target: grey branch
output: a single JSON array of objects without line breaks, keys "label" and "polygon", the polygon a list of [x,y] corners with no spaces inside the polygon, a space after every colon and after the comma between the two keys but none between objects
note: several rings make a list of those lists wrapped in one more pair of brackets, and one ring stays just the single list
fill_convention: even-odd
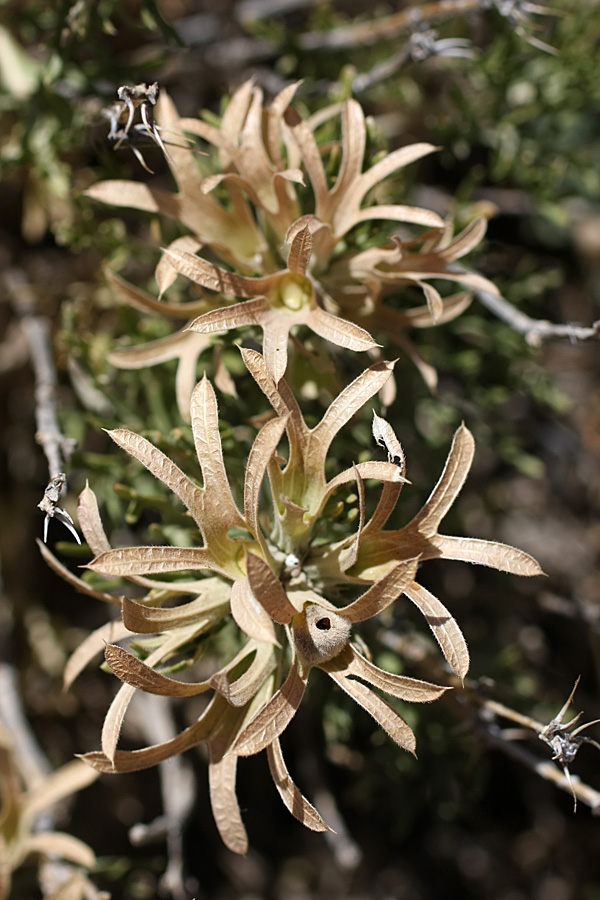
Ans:
[{"label": "grey branch", "polygon": [[51,345],[51,328],[48,318],[36,314],[37,301],[33,290],[20,270],[12,269],[4,272],[4,281],[11,299],[27,342],[35,379],[35,395],[36,441],[41,445],[47,459],[50,479],[39,507],[45,514],[44,527],[44,542],[46,542],[50,518],[58,518],[76,538],[77,542],[81,543],[71,518],[67,511],[58,506],[61,494],[66,485],[64,470],[76,443],[62,434],[56,413],[57,391],[57,379]]},{"label": "grey branch", "polygon": [[[486,291],[476,291],[475,295],[482,304],[498,318],[520,333],[524,335],[527,343],[533,346],[540,346],[545,340],[560,339],[567,339],[573,342],[600,339],[600,320],[595,321],[591,326],[584,326],[576,324],[556,324],[546,320],[533,319],[517,309],[503,297]],[[448,269],[457,274],[464,274],[469,271],[460,265],[452,265]]]},{"label": "grey branch", "polygon": [[545,320],[537,320],[530,317],[518,310],[502,297],[483,291],[478,291],[476,295],[479,301],[496,316],[520,333],[524,335],[528,344],[532,346],[540,346],[545,340],[560,339],[567,339],[573,342],[600,339],[600,320],[595,321],[591,326],[583,326],[575,324],[555,324]]},{"label": "grey branch", "polygon": [[33,290],[26,280],[22,272],[15,268],[4,272],[4,280],[16,311],[19,316],[21,326],[28,343],[35,380],[36,426],[36,440],[42,447],[47,459],[50,479],[54,478],[64,471],[65,465],[74,449],[74,442],[63,435],[59,427],[56,410],[57,377],[51,347],[51,333],[49,320],[45,317],[36,314],[37,303]]}]

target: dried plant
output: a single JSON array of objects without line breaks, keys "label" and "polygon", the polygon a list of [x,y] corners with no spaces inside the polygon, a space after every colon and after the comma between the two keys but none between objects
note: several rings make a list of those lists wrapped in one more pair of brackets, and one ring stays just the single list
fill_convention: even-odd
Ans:
[{"label": "dried plant", "polygon": [[[451,266],[481,242],[487,223],[479,218],[453,239],[451,226],[432,211],[404,204],[369,204],[369,192],[390,176],[437,149],[426,142],[399,148],[365,169],[367,130],[363,108],[353,99],[327,108],[305,120],[291,105],[298,85],[289,85],[265,108],[261,90],[249,80],[234,93],[218,127],[197,119],[181,119],[164,91],[156,107],[156,120],[168,147],[167,158],[178,189],[176,193],[129,181],[104,181],[92,187],[87,195],[106,203],[153,212],[178,220],[190,233],[166,247],[155,275],[162,296],[180,272],[200,287],[203,300],[173,304],[159,301],[111,276],[119,301],[184,320],[193,317],[184,330],[154,344],[114,352],[111,361],[128,368],[151,365],[177,356],[180,361],[177,389],[180,412],[186,418],[198,355],[208,346],[209,335],[244,326],[259,326],[263,332],[263,353],[270,373],[277,382],[286,370],[289,330],[305,325],[322,338],[350,350],[373,350],[377,345],[370,332],[399,344],[416,362],[431,385],[435,382],[435,371],[424,364],[403,333],[410,328],[423,328],[449,321],[465,309],[474,290],[497,291],[486,278]],[[217,152],[219,171],[203,179],[188,135],[201,139]],[[365,222],[420,226],[429,230],[417,237],[403,233],[391,236],[379,227],[357,243],[355,227]],[[409,284],[423,291],[427,305],[405,310],[392,308],[383,301]],[[319,126],[336,117],[341,117],[341,141],[320,146],[316,137]],[[467,290],[442,298],[433,280],[460,284]]]},{"label": "dried plant", "polygon": [[41,881],[43,864],[51,862],[56,867],[60,861],[71,864],[59,874],[58,883],[48,884],[43,896],[57,900],[108,900],[108,895],[97,890],[88,879],[84,871],[95,867],[95,856],[90,847],[70,834],[37,828],[39,816],[62,800],[77,792],[95,780],[97,774],[78,760],[73,761],[47,776],[40,776],[36,783],[25,787],[18,763],[18,758],[9,736],[2,727],[0,731],[0,785],[2,801],[0,809],[0,900],[6,900],[10,895],[13,872],[32,856],[38,857]]},{"label": "dried plant", "polygon": [[[432,558],[466,560],[520,575],[540,574],[539,564],[524,552],[499,543],[440,535],[438,527],[461,489],[473,459],[474,440],[463,425],[456,434],[444,471],[423,509],[399,531],[384,528],[405,483],[403,454],[390,423],[376,415],[374,435],[388,450],[388,461],[363,461],[327,480],[325,463],[333,439],[360,408],[380,390],[392,374],[392,363],[373,364],[335,398],[317,426],[309,428],[285,379],[275,382],[263,356],[254,350],[242,350],[245,365],[276,413],[256,435],[247,461],[243,491],[243,510],[238,508],[228,480],[221,447],[216,394],[206,377],[193,389],[190,419],[203,482],[200,487],[146,439],[124,428],[110,433],[113,440],[171,489],[184,504],[203,537],[200,547],[143,546],[112,549],[104,533],[93,492],[87,487],[80,498],[79,523],[95,558],[87,568],[102,575],[128,579],[148,589],[144,599],[106,595],[69,576],[79,588],[123,609],[121,619],[98,630],[77,651],[66,669],[69,682],[109,639],[105,659],[123,683],[104,721],[101,751],[82,757],[101,772],[121,772],[146,768],[200,743],[208,744],[211,803],[217,824],[227,846],[239,853],[248,848],[235,791],[237,758],[267,750],[272,778],[288,809],[310,829],[325,830],[328,826],[295,786],[283,762],[279,740],[301,703],[311,669],[320,668],[372,716],[400,747],[414,753],[415,736],[403,717],[371,688],[411,703],[436,700],[448,688],[381,670],[357,649],[352,629],[378,614],[404,594],[422,612],[453,672],[462,680],[469,667],[469,653],[459,626],[443,604],[416,581],[418,564]],[[116,750],[126,708],[136,689],[170,697],[189,697],[213,690],[214,696],[198,720],[167,743],[129,752]],[[216,662],[214,674],[199,682],[180,682],[166,674],[182,654],[191,665],[203,637],[230,614],[240,631],[240,648],[231,660]],[[327,540],[331,523],[327,504],[334,492],[351,488],[358,494],[360,511],[356,533]],[[371,518],[366,522],[365,482],[381,481],[381,495]],[[115,643],[131,633],[154,636],[127,650]],[[340,603],[344,590],[366,588],[352,603]],[[202,573],[194,580],[175,580],[184,572]],[[176,597],[191,597],[179,606],[164,606]],[[287,460],[279,453],[284,434],[288,443]],[[172,580],[154,580],[165,574],[176,575]],[[43,549],[54,568],[61,566]]]}]

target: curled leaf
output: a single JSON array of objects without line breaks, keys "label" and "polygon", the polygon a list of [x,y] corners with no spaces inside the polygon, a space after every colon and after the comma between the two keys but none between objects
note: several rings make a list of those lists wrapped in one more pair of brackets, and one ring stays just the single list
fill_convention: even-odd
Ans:
[{"label": "curled leaf", "polygon": [[413,732],[406,722],[391,706],[361,683],[345,676],[341,673],[332,668],[328,668],[327,672],[334,681],[375,719],[378,723],[398,745],[415,755],[416,743],[415,737]]},{"label": "curled leaf", "polygon": [[320,832],[331,831],[317,811],[301,793],[289,775],[281,750],[279,739],[275,739],[267,748],[267,752],[270,772],[274,783],[285,805],[295,818],[312,831]]},{"label": "curled leaf", "polygon": [[197,683],[183,683],[163,675],[153,669],[141,660],[117,645],[106,645],[105,658],[113,673],[122,681],[135,688],[154,695],[176,697],[190,697],[205,692],[210,689],[211,685],[209,681]]},{"label": "curled leaf", "polygon": [[239,735],[233,747],[233,751],[241,756],[249,756],[259,753],[283,733],[293,718],[302,700],[306,687],[306,679],[301,677],[295,660],[291,667],[287,678],[283,685],[249,723]]},{"label": "curled leaf", "polygon": [[410,586],[404,587],[404,592],[423,614],[437,641],[451,669],[459,678],[464,679],[468,672],[470,661],[468,649],[465,639],[458,625],[447,609],[434,595],[414,581]]}]

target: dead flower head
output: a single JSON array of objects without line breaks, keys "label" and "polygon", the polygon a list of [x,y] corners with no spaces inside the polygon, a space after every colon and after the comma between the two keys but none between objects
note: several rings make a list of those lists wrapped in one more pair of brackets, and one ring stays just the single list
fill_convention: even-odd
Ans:
[{"label": "dead flower head", "polygon": [[[238,853],[247,850],[247,839],[236,797],[235,784],[238,757],[266,751],[274,783],[288,809],[310,829],[325,831],[328,826],[294,784],[283,760],[279,739],[298,709],[313,670],[321,670],[368,712],[398,745],[414,753],[416,737],[404,719],[376,690],[406,702],[428,702],[440,697],[446,687],[383,671],[366,658],[355,643],[355,628],[405,596],[423,613],[451,670],[464,679],[470,660],[464,637],[445,605],[417,582],[417,567],[428,559],[442,558],[474,562],[523,576],[539,574],[539,565],[524,552],[496,542],[440,535],[439,527],[463,485],[473,457],[474,441],[464,425],[457,431],[443,473],[421,511],[401,530],[384,529],[406,483],[403,452],[390,424],[375,416],[375,438],[388,450],[388,459],[364,461],[327,480],[325,465],[331,442],[357,411],[377,393],[391,376],[393,364],[379,362],[366,370],[334,399],[318,424],[309,429],[284,378],[276,382],[262,354],[252,350],[241,351],[247,368],[270,402],[275,415],[257,433],[247,461],[241,506],[237,503],[228,480],[220,441],[216,395],[206,377],[193,389],[190,418],[203,480],[200,487],[146,439],[124,428],[111,432],[113,440],[174,492],[192,516],[203,541],[198,547],[146,546],[112,549],[104,532],[93,492],[87,487],[80,498],[79,522],[95,558],[88,566],[94,572],[129,580],[146,589],[146,596],[136,600],[99,591],[67,572],[67,577],[82,590],[121,608],[121,618],[91,634],[67,665],[67,682],[109,642],[105,659],[123,683],[105,719],[101,750],[83,758],[101,772],[122,772],[145,768],[203,742],[208,747],[210,792],[215,819],[226,845]],[[118,736],[128,704],[136,689],[181,699],[208,692],[213,696],[199,719],[167,743],[129,752],[117,750]],[[166,672],[183,652],[191,666],[195,662],[194,647],[229,615],[238,627],[239,649],[227,661],[215,659],[212,675],[200,681],[179,681]],[[356,493],[360,507],[355,531],[327,542],[329,500],[336,491]],[[368,520],[365,513],[366,485],[374,480],[383,485],[374,513]],[[357,599],[340,604],[340,589],[359,591]],[[135,645],[126,649],[116,642],[135,635]],[[45,556],[58,571],[61,566],[44,547]],[[260,499],[268,494],[272,501],[261,508]],[[196,573],[180,582],[178,573]]]},{"label": "dead flower head", "polygon": [[[182,364],[178,392],[179,409],[186,417],[197,358],[213,333],[256,324],[263,330],[263,353],[270,374],[277,382],[286,369],[289,330],[304,325],[326,341],[357,350],[374,349],[379,335],[398,344],[413,357],[431,384],[435,377],[403,335],[408,328],[422,328],[445,322],[459,314],[468,304],[474,289],[497,290],[486,279],[472,273],[452,271],[452,263],[477,246],[485,232],[485,220],[477,220],[453,239],[451,226],[430,210],[399,203],[373,203],[370,192],[390,176],[437,149],[425,142],[396,149],[371,166],[365,165],[367,130],[363,109],[355,99],[329,107],[305,119],[291,105],[298,85],[289,85],[265,107],[261,90],[249,80],[233,94],[218,127],[198,119],[181,119],[164,91],[156,105],[156,118],[177,188],[175,192],[132,181],[104,181],[90,188],[88,196],[116,206],[132,207],[176,220],[189,232],[166,247],[156,273],[161,296],[180,272],[201,287],[203,302],[173,305],[149,298],[140,305],[122,285],[116,292],[121,301],[191,321],[186,330],[152,346],[118,351],[111,357],[115,364],[129,367],[149,365],[177,356]],[[423,291],[426,304],[402,311],[384,302],[409,284]],[[201,177],[190,135],[212,148],[218,172],[208,177]],[[341,118],[341,140],[321,146],[317,136],[322,124]],[[433,282],[458,283],[462,290],[443,298]],[[371,234],[357,240],[356,227],[371,222]],[[389,241],[389,227],[402,229]],[[382,223],[387,223],[388,232],[380,233]],[[414,228],[427,230],[415,236]]]},{"label": "dead flower head", "polygon": [[0,726],[0,793],[1,797],[0,816],[0,900],[6,900],[11,894],[12,874],[33,856],[37,857],[40,868],[40,883],[43,877],[42,870],[44,863],[52,860],[55,865],[59,860],[66,865],[61,874],[66,878],[52,895],[69,897],[75,900],[108,900],[108,895],[96,889],[83,870],[92,869],[96,863],[95,855],[88,845],[71,835],[63,832],[40,830],[37,826],[39,817],[62,800],[91,784],[98,775],[78,760],[72,761],[55,771],[38,779],[37,783],[28,785],[26,775],[30,780],[31,772],[23,773],[19,766],[19,759],[8,733]]}]

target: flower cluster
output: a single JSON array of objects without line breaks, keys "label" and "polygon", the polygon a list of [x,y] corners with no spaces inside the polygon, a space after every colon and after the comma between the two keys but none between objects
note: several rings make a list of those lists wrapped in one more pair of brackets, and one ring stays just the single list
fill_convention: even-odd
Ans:
[{"label": "flower cluster", "polygon": [[[210,346],[210,335],[245,326],[259,326],[263,333],[263,352],[269,372],[277,382],[286,370],[290,329],[304,325],[322,338],[349,350],[374,352],[378,345],[371,333],[400,345],[414,360],[429,384],[435,384],[435,371],[423,361],[405,335],[407,328],[423,328],[449,321],[467,308],[474,290],[497,291],[488,280],[474,273],[453,271],[452,264],[473,249],[485,234],[486,220],[478,218],[453,239],[450,225],[430,210],[399,204],[369,205],[368,196],[384,179],[437,149],[426,142],[398,148],[364,171],[367,139],[366,120],[360,104],[352,100],[326,108],[312,118],[303,119],[291,104],[298,85],[289,85],[265,108],[261,90],[249,80],[234,93],[218,127],[197,119],[182,119],[165,93],[157,103],[156,119],[168,148],[167,158],[178,189],[176,193],[129,181],[101,181],[87,192],[89,196],[113,205],[131,207],[177,219],[188,233],[172,242],[165,250],[155,273],[161,296],[172,284],[178,272],[199,286],[203,299],[179,303],[162,302],[113,275],[108,276],[120,301],[141,309],[188,321],[184,329],[149,345],[115,350],[109,359],[118,366],[135,369],[178,357],[177,396],[182,417],[187,418],[199,355]],[[404,232],[382,238],[375,228],[366,247],[355,242],[356,225],[379,221],[428,229],[417,237]],[[188,136],[193,135],[219,153],[219,174],[202,178]],[[417,286],[425,295],[426,305],[400,311],[384,301],[407,285]],[[320,125],[335,117],[341,117],[341,143],[320,147],[315,136]],[[433,282],[458,283],[464,289],[443,299]],[[234,390],[218,359],[217,374],[222,386]]]},{"label": "flower cluster", "polygon": [[[419,564],[433,558],[464,560],[523,575],[539,574],[539,565],[526,553],[500,543],[441,535],[438,528],[462,486],[472,461],[475,443],[464,425],[457,431],[443,473],[421,511],[401,530],[384,529],[406,481],[402,451],[390,423],[376,415],[373,436],[388,449],[388,460],[363,461],[327,480],[324,464],[333,439],[361,407],[381,389],[392,374],[393,364],[381,362],[369,367],[334,399],[318,424],[309,428],[285,379],[275,381],[262,354],[243,349],[244,364],[271,404],[275,415],[257,433],[246,463],[242,510],[237,505],[227,477],[219,433],[216,394],[206,377],[194,388],[189,414],[203,481],[200,487],[148,440],[124,428],[110,433],[113,440],[174,492],[192,516],[202,536],[202,547],[144,546],[112,549],[104,532],[93,492],[87,486],[80,498],[79,523],[95,557],[88,568],[103,575],[128,579],[146,589],[146,597],[135,599],[94,591],[83,581],[70,576],[80,589],[121,607],[121,618],[96,631],[76,652],[66,671],[69,682],[108,640],[105,656],[114,674],[124,682],[105,718],[101,750],[82,757],[101,772],[123,772],[146,768],[200,743],[208,744],[211,800],[217,825],[228,848],[244,853],[248,844],[235,793],[237,758],[266,750],[274,783],[290,812],[313,830],[327,830],[327,824],[294,784],[284,763],[279,739],[301,703],[311,670],[319,668],[371,715],[399,746],[414,753],[415,735],[401,715],[372,688],[408,702],[430,702],[448,688],[381,670],[362,654],[355,642],[354,627],[378,614],[404,595],[422,612],[453,672],[462,680],[468,671],[469,653],[459,626],[443,604],[416,580]],[[189,697],[210,691],[214,694],[198,720],[169,742],[134,751],[117,750],[118,737],[127,706],[136,689],[171,697]],[[181,682],[164,673],[171,660],[231,614],[241,636],[240,651],[202,682]],[[336,491],[356,491],[361,509],[356,530],[342,540],[313,542],[327,515],[327,502]],[[154,636],[145,660],[116,643],[133,634]],[[365,483],[381,482],[381,495],[370,519],[365,515]],[[364,590],[352,603],[339,606],[340,589]],[[198,573],[194,580],[156,580],[156,576],[185,572]],[[54,568],[60,565],[43,549]]]},{"label": "flower cluster", "polygon": [[[297,86],[290,85],[265,109],[261,91],[249,81],[234,94],[218,127],[195,119],[181,119],[166,95],[156,104],[156,124],[178,187],[176,193],[127,181],[99,183],[87,193],[105,202],[150,211],[177,219],[187,231],[164,250],[156,271],[161,297],[180,273],[199,286],[200,298],[175,304],[154,298],[112,273],[108,277],[120,300],[137,308],[188,320],[186,328],[153,344],[113,352],[114,363],[135,368],[178,357],[177,395],[180,412],[190,424],[202,477],[199,485],[146,438],[123,427],[110,432],[113,441],[178,496],[199,530],[201,545],[112,547],[104,531],[94,493],[88,486],[80,496],[79,523],[94,557],[88,568],[98,575],[127,580],[136,586],[137,597],[108,593],[69,572],[42,544],[47,562],[80,590],[120,609],[120,617],[99,628],[74,652],[64,675],[68,685],[103,648],[110,669],[123,682],[105,718],[100,749],[82,758],[100,772],[126,772],[148,767],[202,743],[208,747],[210,796],[216,823],[227,847],[242,854],[248,847],[235,789],[238,758],[266,751],[273,781],[289,811],[313,831],[328,830],[327,823],[294,784],[282,756],[280,737],[297,712],[313,669],[321,670],[373,717],[398,745],[414,753],[415,737],[407,722],[379,692],[404,702],[436,701],[449,687],[383,671],[369,659],[355,629],[405,596],[422,612],[450,668],[460,680],[468,673],[469,653],[460,628],[443,604],[417,581],[419,565],[434,558],[468,561],[527,577],[541,572],[535,560],[520,550],[494,542],[439,534],[440,525],[461,489],[472,462],[475,441],[464,425],[457,430],[444,470],[420,512],[401,529],[385,528],[407,482],[404,452],[390,422],[374,413],[373,438],[387,453],[387,460],[366,459],[328,478],[326,465],[332,442],[358,411],[392,382],[394,364],[381,359],[373,332],[409,348],[404,329],[441,323],[460,313],[469,301],[469,291],[495,288],[479,275],[453,271],[452,264],[480,241],[486,224],[476,220],[455,238],[435,212],[406,205],[368,205],[368,192],[389,175],[435,150],[427,143],[397,149],[364,171],[366,124],[362,109],[353,99],[304,120],[291,105]],[[216,393],[206,375],[196,384],[197,357],[210,346],[211,334],[254,325],[262,329],[262,350],[241,348],[243,363],[273,409],[250,447],[240,496],[231,488],[222,451]],[[316,425],[309,428],[286,373],[289,335],[298,325],[347,350],[366,351],[377,361],[340,391]],[[197,720],[166,743],[128,752],[117,749],[121,725],[135,689],[167,697],[211,696]],[[225,661],[215,653],[209,677],[187,682],[173,677],[183,659],[193,668],[198,647],[225,619],[234,620],[238,635],[236,648]],[[377,243],[377,233],[364,245],[354,239],[356,225],[378,220],[428,229],[417,238],[403,232]],[[357,497],[356,528],[343,536],[329,525],[335,492]],[[219,154],[220,172],[202,179],[187,136],[197,136]],[[385,303],[405,284],[422,289],[426,304],[403,312]],[[341,116],[341,143],[320,147],[315,136],[322,122]],[[234,391],[233,381],[216,355],[215,379],[218,389]],[[466,291],[442,298],[432,281],[459,282]],[[376,502],[367,504],[367,492],[381,484]]]}]

